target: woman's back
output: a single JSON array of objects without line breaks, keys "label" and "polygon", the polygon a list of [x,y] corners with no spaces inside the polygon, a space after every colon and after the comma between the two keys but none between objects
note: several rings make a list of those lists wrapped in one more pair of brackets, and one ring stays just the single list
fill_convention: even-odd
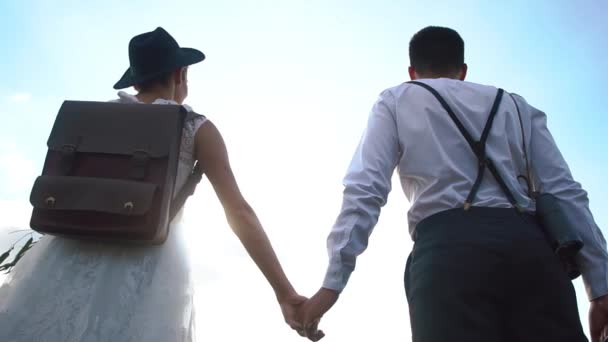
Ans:
[{"label": "woman's back", "polygon": [[[25,255],[0,289],[0,341],[191,341],[194,321],[192,301],[193,290],[186,253],[180,212],[171,224],[169,236],[164,244],[156,246],[115,245],[97,242],[72,240],[46,235]],[[202,116],[186,122],[183,132],[176,181],[176,190],[183,186],[194,164],[194,134],[207,120]],[[140,102],[135,96],[120,92],[117,102],[128,103]],[[154,104],[176,104],[172,101],[157,99]]]}]

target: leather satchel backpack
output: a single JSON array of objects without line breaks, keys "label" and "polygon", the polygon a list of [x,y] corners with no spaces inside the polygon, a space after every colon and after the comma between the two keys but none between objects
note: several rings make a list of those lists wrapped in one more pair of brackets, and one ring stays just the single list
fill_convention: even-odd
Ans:
[{"label": "leather satchel backpack", "polygon": [[175,185],[182,131],[185,122],[200,115],[187,111],[184,107],[177,105],[125,104],[120,103],[65,101],[58,113],[47,143],[48,149],[42,173],[35,181],[30,198],[33,209],[30,225],[33,229],[41,233],[77,238],[157,244],[164,242],[169,232],[169,223],[192,193],[203,175],[198,164],[194,167],[183,189],[175,189]]}]

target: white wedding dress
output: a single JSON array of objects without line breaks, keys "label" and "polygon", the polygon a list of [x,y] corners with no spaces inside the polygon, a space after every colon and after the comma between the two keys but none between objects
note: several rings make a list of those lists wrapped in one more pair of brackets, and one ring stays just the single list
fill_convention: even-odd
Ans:
[{"label": "white wedding dress", "polygon": [[[194,340],[194,323],[193,290],[182,227],[180,223],[181,213],[172,221],[168,240],[160,246],[121,246],[104,243],[87,242],[49,236],[45,236],[24,255],[0,288],[0,342],[189,342]],[[183,185],[193,165],[193,143],[195,131],[207,120],[203,117],[199,117],[186,123],[183,133],[176,184],[178,188]],[[118,102],[131,103],[139,101],[133,96],[120,91]],[[167,104],[175,102],[158,99],[155,104]]]}]

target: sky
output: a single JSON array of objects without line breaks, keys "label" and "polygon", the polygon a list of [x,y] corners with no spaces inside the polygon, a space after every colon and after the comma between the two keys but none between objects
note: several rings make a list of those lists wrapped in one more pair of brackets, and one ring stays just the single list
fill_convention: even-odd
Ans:
[{"label": "sky", "polygon": [[[29,191],[43,164],[46,140],[59,106],[65,99],[106,101],[117,97],[112,87],[128,66],[127,46],[131,36],[163,26],[182,46],[199,48],[208,58],[189,69],[190,94],[186,102],[212,120],[223,134],[241,190],[261,220],[292,283],[301,294],[311,296],[321,284],[327,264],[325,240],[341,206],[341,180],[365,126],[370,108],[381,91],[408,80],[408,41],[414,33],[430,24],[455,28],[466,42],[465,59],[469,66],[467,81],[498,86],[524,96],[530,104],[547,112],[549,126],[576,180],[588,191],[591,210],[605,235],[607,224],[608,182],[603,178],[608,170],[606,96],[608,22],[604,19],[608,2],[600,0],[510,1],[319,1],[224,0],[220,1],[131,1],[1,0],[0,41],[2,45],[0,63],[0,249],[5,249],[20,236],[9,232],[29,227]],[[203,181],[186,208],[189,249],[196,286],[197,337],[199,341],[301,341],[284,323],[270,287],[226,224],[222,209],[207,181]],[[394,187],[369,244],[338,303],[324,318],[321,325],[327,335],[324,341],[410,340],[408,311],[402,282],[406,259],[413,245],[407,232],[406,215],[409,205],[393,177]],[[575,283],[581,317],[586,330],[588,303],[580,278]]]}]

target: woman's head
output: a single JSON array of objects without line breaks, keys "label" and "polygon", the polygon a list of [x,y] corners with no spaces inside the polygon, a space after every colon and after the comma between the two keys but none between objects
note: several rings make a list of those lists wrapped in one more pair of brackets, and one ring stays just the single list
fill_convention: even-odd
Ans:
[{"label": "woman's head", "polygon": [[169,72],[163,73],[156,77],[147,80],[135,85],[135,89],[138,91],[139,95],[156,95],[165,99],[174,101],[181,104],[184,101],[188,94],[188,74],[187,76],[188,67],[181,67],[177,69]]},{"label": "woman's head", "polygon": [[188,93],[187,78],[187,67],[205,59],[205,55],[201,51],[190,48],[181,48],[172,36],[160,26],[156,30],[138,35],[132,38],[129,44],[129,56],[130,66],[119,81],[114,85],[115,90],[134,86],[141,95],[155,93],[162,94],[164,98],[173,100],[180,103],[186,98]]}]

